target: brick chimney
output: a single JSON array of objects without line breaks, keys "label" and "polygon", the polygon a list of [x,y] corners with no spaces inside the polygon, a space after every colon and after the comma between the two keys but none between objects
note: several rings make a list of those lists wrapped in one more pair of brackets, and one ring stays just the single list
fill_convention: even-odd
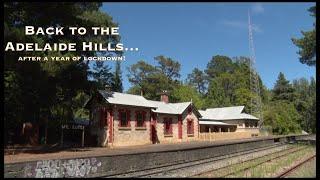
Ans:
[{"label": "brick chimney", "polygon": [[168,92],[167,90],[163,90],[161,94],[161,97],[160,101],[167,103],[169,103],[169,99]]},{"label": "brick chimney", "polygon": [[111,86],[107,84],[105,85],[105,89],[109,94],[111,91]]}]

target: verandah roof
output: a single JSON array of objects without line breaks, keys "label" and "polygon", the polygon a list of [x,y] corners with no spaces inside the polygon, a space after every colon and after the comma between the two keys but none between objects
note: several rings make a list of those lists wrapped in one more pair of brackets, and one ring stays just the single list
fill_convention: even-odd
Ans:
[{"label": "verandah roof", "polygon": [[259,119],[254,116],[249,114],[243,113],[242,112],[244,108],[244,106],[235,106],[233,107],[214,108],[211,108],[204,111],[199,111],[202,116],[201,120],[202,119],[209,120],[237,120],[244,119],[253,120],[257,120]]},{"label": "verandah roof", "polygon": [[228,126],[238,126],[234,124],[229,124],[221,122],[215,121],[206,121],[200,120],[199,123],[201,125],[213,125]]}]

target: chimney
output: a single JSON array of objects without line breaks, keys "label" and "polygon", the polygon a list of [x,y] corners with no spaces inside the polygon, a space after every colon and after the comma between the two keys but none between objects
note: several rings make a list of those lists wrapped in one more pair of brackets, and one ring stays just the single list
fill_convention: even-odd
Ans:
[{"label": "chimney", "polygon": [[105,85],[105,89],[108,93],[111,92],[111,86],[107,84]]},{"label": "chimney", "polygon": [[167,103],[169,103],[168,91],[167,90],[163,90],[161,94],[161,98],[160,101]]}]

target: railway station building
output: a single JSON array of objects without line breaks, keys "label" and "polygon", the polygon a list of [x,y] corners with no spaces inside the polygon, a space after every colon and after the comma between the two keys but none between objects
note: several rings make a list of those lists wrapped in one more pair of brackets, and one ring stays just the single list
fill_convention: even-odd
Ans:
[{"label": "railway station building", "polygon": [[[122,146],[139,145],[161,143],[169,143],[194,141],[202,139],[200,134],[210,133],[231,132],[243,132],[260,133],[257,126],[258,118],[248,114],[242,113],[244,106],[207,109],[204,111],[196,109],[192,102],[170,103],[167,91],[163,91],[160,96],[160,101],[155,101],[147,100],[142,96],[116,92],[112,92],[109,88],[104,90],[99,90],[86,102],[85,107],[90,110],[89,134],[98,146]],[[223,135],[226,139],[228,135]]]},{"label": "railway station building", "polygon": [[175,103],[170,103],[169,100],[168,94],[165,90],[161,95],[161,101],[153,101],[145,99],[143,96],[114,92],[107,90],[99,90],[96,94],[89,99],[85,105],[86,108],[90,110],[90,124],[89,126],[91,135],[95,136],[96,139],[99,146],[122,146],[161,143],[165,143],[184,142],[197,140],[199,135],[199,119],[201,116],[199,112],[191,102]]}]

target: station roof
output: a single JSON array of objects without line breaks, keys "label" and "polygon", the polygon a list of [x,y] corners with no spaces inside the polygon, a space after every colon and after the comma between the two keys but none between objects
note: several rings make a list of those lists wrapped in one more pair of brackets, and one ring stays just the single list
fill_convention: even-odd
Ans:
[{"label": "station roof", "polygon": [[141,96],[130,94],[115,92],[110,92],[103,90],[99,90],[98,92],[102,95],[107,102],[111,104],[117,104],[133,106],[148,107],[152,108],[156,108],[158,106],[156,106],[142,96]]},{"label": "station roof", "polygon": [[154,101],[150,100],[148,101],[158,108],[151,111],[158,113],[173,114],[181,114],[192,104],[191,102],[173,103],[167,103],[160,101]]},{"label": "station roof", "polygon": [[[182,114],[191,104],[192,106],[192,102],[172,103],[167,103],[160,101],[154,101],[145,99],[143,96],[116,92],[109,92],[105,90],[99,90],[98,93],[102,95],[102,96],[108,103],[113,104],[125,105],[143,107],[147,107],[152,108],[152,111],[156,113],[173,114]],[[194,107],[195,111],[196,114],[200,117],[201,115],[198,110]],[[91,97],[85,104],[87,105],[91,99]]]},{"label": "station roof", "polygon": [[243,113],[242,112],[244,108],[244,106],[235,106],[233,107],[214,108],[211,108],[204,110],[206,111],[201,110],[199,111],[202,116],[201,120],[202,119],[211,120],[235,120],[244,119],[257,120],[259,119],[254,116],[249,114]]}]

